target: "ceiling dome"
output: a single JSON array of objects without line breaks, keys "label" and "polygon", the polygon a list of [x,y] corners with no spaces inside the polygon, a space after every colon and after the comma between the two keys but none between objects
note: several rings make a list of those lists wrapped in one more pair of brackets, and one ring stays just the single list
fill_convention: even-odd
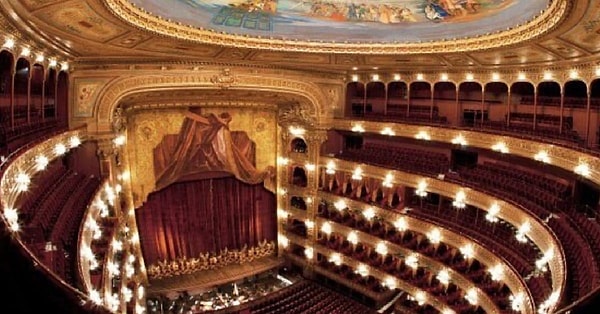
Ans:
[{"label": "ceiling dome", "polygon": [[539,36],[556,25],[567,10],[566,1],[534,0],[395,0],[381,1],[359,0],[329,0],[315,1],[293,0],[222,0],[218,1],[186,0],[163,1],[159,0],[105,0],[109,7],[119,16],[130,23],[151,31],[175,37],[199,42],[279,50],[319,52],[358,53],[418,53],[464,51],[485,49],[523,41]]}]

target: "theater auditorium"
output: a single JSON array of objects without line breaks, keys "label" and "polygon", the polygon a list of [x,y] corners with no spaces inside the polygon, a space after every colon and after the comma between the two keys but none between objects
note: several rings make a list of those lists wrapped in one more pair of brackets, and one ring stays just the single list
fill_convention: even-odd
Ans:
[{"label": "theater auditorium", "polygon": [[600,0],[168,0],[0,0],[0,287],[0,313],[183,314],[395,314],[571,314],[599,312],[600,301]]}]

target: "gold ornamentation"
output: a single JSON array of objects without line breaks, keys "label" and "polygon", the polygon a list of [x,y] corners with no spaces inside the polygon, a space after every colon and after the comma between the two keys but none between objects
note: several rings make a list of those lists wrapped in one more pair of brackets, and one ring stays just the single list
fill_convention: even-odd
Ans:
[{"label": "gold ornamentation", "polygon": [[235,84],[236,80],[235,76],[232,75],[230,69],[226,68],[224,69],[223,70],[221,74],[215,75],[210,79],[212,83],[222,89],[228,89],[231,85]]}]

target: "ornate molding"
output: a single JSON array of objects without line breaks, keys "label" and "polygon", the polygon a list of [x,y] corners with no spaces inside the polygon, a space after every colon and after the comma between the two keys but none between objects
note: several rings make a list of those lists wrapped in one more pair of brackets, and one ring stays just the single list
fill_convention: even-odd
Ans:
[{"label": "ornate molding", "polygon": [[546,33],[557,26],[567,14],[570,7],[568,0],[558,0],[552,1],[549,7],[537,17],[527,23],[499,32],[475,37],[458,39],[450,41],[390,43],[352,43],[291,40],[246,36],[222,33],[174,22],[159,16],[155,16],[125,0],[103,0],[104,5],[116,16],[124,21],[141,29],[158,34],[189,41],[201,43],[241,48],[266,49],[280,51],[289,51],[319,53],[377,54],[413,54],[463,52],[488,49],[515,44],[534,39]]}]

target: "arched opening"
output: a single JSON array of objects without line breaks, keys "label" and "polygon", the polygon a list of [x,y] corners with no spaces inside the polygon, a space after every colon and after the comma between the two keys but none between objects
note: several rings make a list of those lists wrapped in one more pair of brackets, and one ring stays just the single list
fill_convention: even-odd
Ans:
[{"label": "arched opening", "polygon": [[519,127],[532,128],[532,121],[528,122],[526,115],[531,114],[533,105],[535,101],[535,88],[533,84],[529,82],[517,82],[511,85],[510,90],[511,97],[509,99],[509,111],[507,117],[507,126],[518,130]]},{"label": "arched opening", "polygon": [[432,99],[431,86],[429,82],[411,82],[409,90],[409,94],[408,117],[413,121],[430,121],[432,116],[432,110],[433,106]]},{"label": "arched opening", "polygon": [[305,169],[299,166],[295,166],[293,169],[292,176],[292,180],[291,184],[301,187],[306,187],[307,185],[307,177]]},{"label": "arched opening", "polygon": [[292,140],[291,144],[291,148],[292,152],[301,153],[307,153],[307,145],[305,141],[303,139],[299,138],[296,138]]},{"label": "arched opening", "polygon": [[56,113],[58,120],[60,126],[66,126],[68,123],[68,75],[65,71],[61,71],[58,76],[57,90],[56,99]]},{"label": "arched opening", "polygon": [[14,110],[13,114],[14,120],[14,125],[12,126],[26,124],[28,121],[28,99],[29,89],[30,67],[30,63],[26,59],[20,58],[17,61],[16,70],[14,76]]},{"label": "arched opening", "polygon": [[381,115],[385,112],[386,96],[386,88],[384,83],[376,81],[377,82],[368,82],[366,89],[366,97],[365,114],[368,115],[372,113],[377,115]]},{"label": "arched opening", "polygon": [[559,130],[561,120],[561,116],[554,113],[555,111],[550,107],[560,107],[561,87],[557,82],[549,81],[539,83],[537,87],[537,92],[536,103],[534,103],[533,124],[534,129],[538,129],[540,131],[546,131],[553,132]]},{"label": "arched opening", "polygon": [[55,68],[50,68],[44,85],[44,106],[43,115],[45,119],[51,119],[55,118],[56,114],[56,102],[57,74]]},{"label": "arched opening", "polygon": [[406,116],[407,112],[408,95],[407,92],[407,83],[400,81],[395,81],[388,84],[387,95],[387,100],[386,115],[397,116]]},{"label": "arched opening", "polygon": [[307,210],[307,206],[306,203],[302,197],[298,196],[292,196],[290,200],[290,206],[296,209],[303,210]]},{"label": "arched opening", "polygon": [[586,108],[587,102],[587,87],[584,81],[578,80],[573,80],[565,83],[564,88],[564,106],[567,108]]},{"label": "arched opening", "polygon": [[483,94],[482,86],[477,82],[463,82],[459,84],[458,95],[459,101],[458,103],[459,109],[462,114],[462,126],[474,127],[476,123],[480,123],[488,117],[487,111],[482,110]]},{"label": "arched opening", "polygon": [[590,112],[580,109],[587,109],[588,89],[586,83],[580,80],[573,80],[565,83],[563,90],[564,97],[563,102],[563,109],[561,112],[562,117],[561,132],[565,136],[569,137],[575,141],[581,140],[583,142],[580,136],[584,136],[587,141],[589,124],[588,116]]},{"label": "arched opening", "polygon": [[502,129],[506,126],[505,118],[508,111],[508,92],[509,88],[508,85],[502,82],[492,82],[486,84],[484,90],[484,110],[488,112],[488,119],[483,121],[482,126],[497,129]]},{"label": "arched opening", "polygon": [[456,85],[452,82],[436,82],[434,85],[434,122],[436,117],[436,111],[438,116],[438,121],[443,123],[448,122],[453,123],[456,121],[457,111],[456,105],[457,103],[457,92]]},{"label": "arched opening", "polygon": [[11,99],[13,88],[13,75],[12,73],[14,65],[14,59],[11,53],[7,51],[1,51],[0,54],[0,123],[4,126],[11,125]]},{"label": "arched opening", "polygon": [[364,115],[365,97],[365,85],[361,82],[349,82],[346,87],[346,116],[360,116]]},{"label": "arched opening", "polygon": [[593,80],[590,84],[590,106],[594,111],[592,116],[590,112],[590,137],[595,136],[594,141],[588,141],[593,148],[600,148],[600,124],[599,120],[600,112],[600,78]]},{"label": "arched opening", "polygon": [[30,100],[30,121],[33,123],[37,123],[41,121],[42,117],[42,105],[43,101],[44,81],[44,69],[42,65],[38,64],[34,64],[32,70],[31,77]]}]

